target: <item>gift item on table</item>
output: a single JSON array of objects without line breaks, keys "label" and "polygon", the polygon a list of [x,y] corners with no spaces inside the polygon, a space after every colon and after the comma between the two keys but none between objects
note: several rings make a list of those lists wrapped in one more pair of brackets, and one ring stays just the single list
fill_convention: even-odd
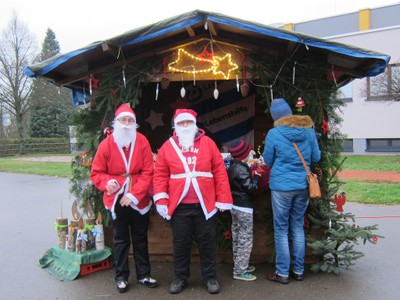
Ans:
[{"label": "gift item on table", "polygon": [[65,249],[65,241],[68,234],[68,218],[58,217],[57,219],[56,217],[56,222],[55,224],[56,230],[58,237],[58,247],[64,249]]},{"label": "gift item on table", "polygon": [[85,253],[87,249],[86,242],[87,244],[87,237],[86,230],[84,229],[78,229],[77,233],[76,244],[76,253],[79,254]]}]

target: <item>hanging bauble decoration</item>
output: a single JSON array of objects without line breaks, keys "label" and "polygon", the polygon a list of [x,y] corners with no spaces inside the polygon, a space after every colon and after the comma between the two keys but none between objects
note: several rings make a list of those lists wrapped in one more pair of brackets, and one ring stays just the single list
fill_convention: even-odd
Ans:
[{"label": "hanging bauble decoration", "polygon": [[300,97],[298,97],[298,99],[295,106],[296,106],[298,112],[302,112],[302,110],[305,105],[305,104],[304,100]]},{"label": "hanging bauble decoration", "polygon": [[183,85],[180,91],[180,94],[182,98],[184,98],[186,93],[186,91]]},{"label": "hanging bauble decoration", "polygon": [[166,89],[167,89],[170,83],[169,79],[167,78],[167,74],[166,72],[168,64],[167,60],[165,57],[163,60],[163,77],[161,79],[161,88],[165,90]]},{"label": "hanging bauble decoration", "polygon": [[160,84],[158,79],[157,77],[157,81],[155,95],[155,100],[157,101],[158,100],[159,90],[159,86]]},{"label": "hanging bauble decoration", "polygon": [[343,206],[346,202],[346,194],[343,192],[339,193],[341,194],[335,194],[334,197],[334,201],[336,205],[336,211],[339,212],[343,212]]},{"label": "hanging bauble decoration", "polygon": [[161,80],[161,87],[164,91],[165,90],[169,87],[170,82],[168,78],[166,77],[162,77]]},{"label": "hanging bauble decoration", "polygon": [[213,92],[213,95],[215,99],[218,99],[219,95],[219,92],[217,86],[217,81],[215,81],[215,88]]},{"label": "hanging bauble decoration", "polygon": [[318,181],[321,181],[322,179],[322,174],[323,176],[322,169],[318,166],[314,166],[313,170],[312,172],[317,175]]},{"label": "hanging bauble decoration", "polygon": [[236,73],[236,82],[237,92],[241,91],[240,90],[240,86],[238,76]]},{"label": "hanging bauble decoration", "polygon": [[240,87],[241,94],[243,97],[247,97],[249,93],[250,87],[248,83],[247,84],[247,80],[244,80],[243,84]]}]

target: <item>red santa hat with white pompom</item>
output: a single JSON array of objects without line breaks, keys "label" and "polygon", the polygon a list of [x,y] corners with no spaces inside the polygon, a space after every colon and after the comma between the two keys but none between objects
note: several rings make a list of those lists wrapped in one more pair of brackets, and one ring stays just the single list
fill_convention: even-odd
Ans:
[{"label": "red santa hat with white pompom", "polygon": [[197,113],[194,111],[190,109],[177,109],[174,116],[174,124],[176,127],[177,123],[178,123],[182,121],[193,121],[195,124],[196,122]]},{"label": "red santa hat with white pompom", "polygon": [[129,105],[130,104],[124,104],[120,105],[116,112],[115,113],[115,120],[119,119],[120,118],[125,116],[132,117],[136,123],[136,117],[134,112]]}]

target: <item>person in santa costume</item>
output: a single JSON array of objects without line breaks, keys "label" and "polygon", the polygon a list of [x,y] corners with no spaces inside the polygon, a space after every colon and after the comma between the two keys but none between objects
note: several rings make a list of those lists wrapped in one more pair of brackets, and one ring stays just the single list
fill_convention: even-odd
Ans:
[{"label": "person in santa costume", "polygon": [[128,104],[122,104],[115,113],[115,118],[113,124],[113,133],[107,137],[100,143],[93,160],[90,177],[95,187],[103,192],[103,201],[105,206],[111,213],[114,232],[115,276],[116,288],[119,293],[127,292],[128,279],[130,274],[128,256],[132,240],[137,279],[140,284],[150,287],[158,286],[157,281],[150,276],[151,269],[149,261],[148,246],[148,238],[149,212],[152,202],[148,192],[154,169],[154,161],[150,145],[146,137],[137,131],[136,117],[134,112]]},{"label": "person in santa costume", "polygon": [[157,211],[162,217],[170,221],[173,237],[173,262],[175,278],[170,286],[170,293],[175,294],[180,293],[185,286],[190,275],[191,251],[194,238],[197,243],[199,251],[202,277],[210,294],[216,294],[221,290],[216,274],[216,238],[217,212],[232,209],[232,198],[226,168],[221,153],[212,139],[205,135],[204,131],[196,126],[196,112],[190,109],[177,109],[174,118],[174,135],[162,145],[158,152],[153,179],[154,194],[153,199],[156,205]]}]

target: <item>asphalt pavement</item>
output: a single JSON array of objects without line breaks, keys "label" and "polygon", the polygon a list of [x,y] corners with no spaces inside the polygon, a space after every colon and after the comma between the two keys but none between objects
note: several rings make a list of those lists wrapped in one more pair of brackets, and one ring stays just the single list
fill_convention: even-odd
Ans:
[{"label": "asphalt pavement", "polygon": [[[138,285],[135,280],[135,274],[131,274],[128,293],[116,294],[114,286],[114,272],[113,268],[78,277],[74,280],[66,282],[57,280],[39,266],[39,260],[47,250],[57,244],[57,237],[54,227],[55,219],[60,216],[62,206],[64,215],[68,215],[73,199],[70,198],[68,180],[52,177],[4,173],[0,173],[1,207],[0,234],[3,238],[0,245],[1,260],[0,273],[0,295],[1,299],[124,299],[308,299],[400,299],[400,287],[399,257],[400,249],[400,206],[377,206],[348,203],[344,206],[344,210],[356,214],[356,223],[360,225],[379,225],[377,234],[386,237],[378,240],[377,244],[362,244],[356,247],[366,255],[348,270],[343,270],[339,275],[322,273],[314,274],[307,269],[304,281],[300,282],[292,281],[287,285],[267,281],[264,275],[274,267],[269,264],[256,264],[255,275],[259,278],[253,282],[243,282],[232,279],[232,264],[218,264],[218,277],[221,284],[221,292],[216,295],[210,295],[201,281],[199,264],[193,263],[191,267],[192,274],[187,287],[178,295],[169,295],[169,284],[173,278],[172,263],[152,262],[152,274],[160,283],[159,287],[151,289]],[[133,260],[130,265],[134,271]]]}]

